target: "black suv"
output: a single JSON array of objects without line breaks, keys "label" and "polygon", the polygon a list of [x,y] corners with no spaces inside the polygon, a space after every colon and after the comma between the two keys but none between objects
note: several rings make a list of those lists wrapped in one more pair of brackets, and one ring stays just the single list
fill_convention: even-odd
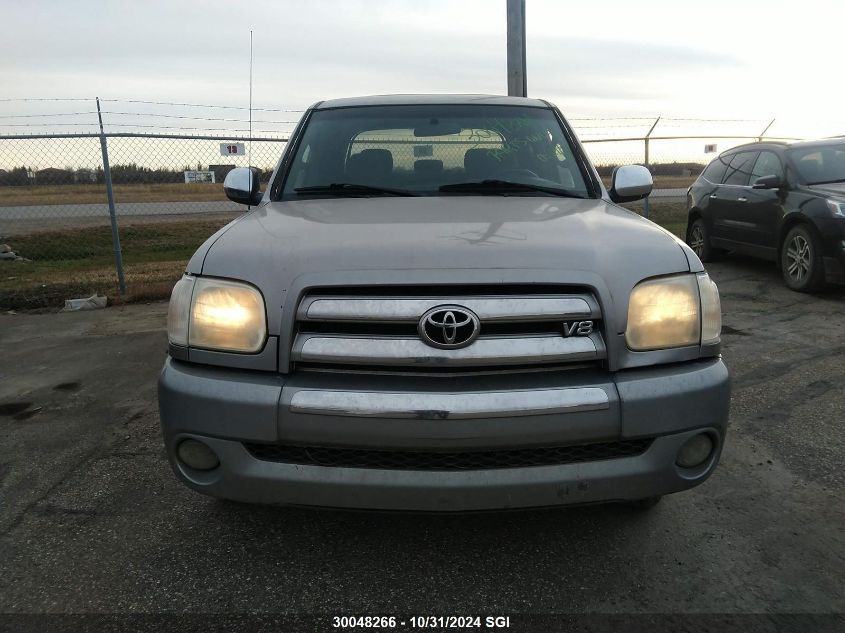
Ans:
[{"label": "black suv", "polygon": [[828,282],[845,282],[845,138],[787,144],[771,142],[749,144],[730,149],[711,162],[687,192],[688,216],[687,241],[703,262],[711,261],[719,250],[739,251],[778,262],[787,286],[796,291],[809,292],[821,289]]}]

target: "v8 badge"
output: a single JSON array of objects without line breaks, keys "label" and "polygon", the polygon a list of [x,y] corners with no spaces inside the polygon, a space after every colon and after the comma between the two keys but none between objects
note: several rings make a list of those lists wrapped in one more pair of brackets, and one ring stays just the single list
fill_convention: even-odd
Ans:
[{"label": "v8 badge", "polygon": [[594,331],[594,325],[593,321],[590,320],[586,321],[581,321],[563,322],[563,333],[564,337],[581,336],[588,336]]}]

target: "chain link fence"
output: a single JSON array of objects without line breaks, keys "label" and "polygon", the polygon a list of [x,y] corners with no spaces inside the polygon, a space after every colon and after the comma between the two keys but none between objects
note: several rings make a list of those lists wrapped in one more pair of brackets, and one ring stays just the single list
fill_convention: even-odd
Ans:
[{"label": "chain link fence", "polygon": [[[0,136],[0,156],[5,164],[0,170],[0,252],[0,307],[13,308],[61,305],[64,299],[95,294],[120,295],[103,151],[100,134],[48,136]],[[210,235],[243,212],[242,207],[226,199],[221,183],[230,169],[251,164],[259,169],[265,184],[284,148],[285,138],[224,137],[129,134],[104,135],[127,294],[135,299],[165,295],[193,252]],[[223,154],[230,145],[234,153]]]},{"label": "chain link fence", "polygon": [[[123,294],[135,299],[166,296],[191,254],[211,234],[241,213],[243,208],[227,200],[221,184],[229,170],[250,164],[259,168],[266,183],[285,146],[286,137],[217,136],[123,132],[74,134],[0,135],[0,305],[6,309],[58,306],[66,299],[99,293],[118,298]],[[654,175],[655,190],[648,201],[630,206],[680,235],[685,225],[685,191],[711,158],[702,150],[705,143],[718,144],[719,150],[756,139],[752,136],[669,137],[654,135],[655,125],[633,138],[598,137],[593,124],[581,137],[586,149],[607,185],[614,166],[634,163],[648,165]],[[447,159],[445,147],[417,143],[408,146],[408,161]],[[112,182],[114,218],[123,262],[125,294],[120,287],[107,186],[109,174]]]}]

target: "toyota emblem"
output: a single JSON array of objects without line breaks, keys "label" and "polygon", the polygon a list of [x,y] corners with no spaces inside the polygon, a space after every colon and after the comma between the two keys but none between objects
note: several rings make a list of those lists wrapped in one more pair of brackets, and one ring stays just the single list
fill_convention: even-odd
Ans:
[{"label": "toyota emblem", "polygon": [[476,314],[464,307],[451,305],[433,307],[425,313],[419,321],[418,330],[421,339],[428,345],[436,348],[447,349],[456,349],[468,346],[476,339],[480,331],[480,323]]}]

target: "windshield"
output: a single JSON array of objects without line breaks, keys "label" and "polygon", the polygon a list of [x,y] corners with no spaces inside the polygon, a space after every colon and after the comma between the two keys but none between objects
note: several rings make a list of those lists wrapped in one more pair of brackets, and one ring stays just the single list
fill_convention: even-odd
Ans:
[{"label": "windshield", "polygon": [[802,181],[810,185],[845,181],[845,142],[837,142],[829,145],[790,149],[788,153]]},{"label": "windshield", "polygon": [[570,145],[553,111],[545,108],[489,105],[412,105],[359,107],[315,111],[311,116],[292,162],[282,193],[282,199],[305,199],[312,197],[395,195],[569,195],[576,197],[591,197]]}]

